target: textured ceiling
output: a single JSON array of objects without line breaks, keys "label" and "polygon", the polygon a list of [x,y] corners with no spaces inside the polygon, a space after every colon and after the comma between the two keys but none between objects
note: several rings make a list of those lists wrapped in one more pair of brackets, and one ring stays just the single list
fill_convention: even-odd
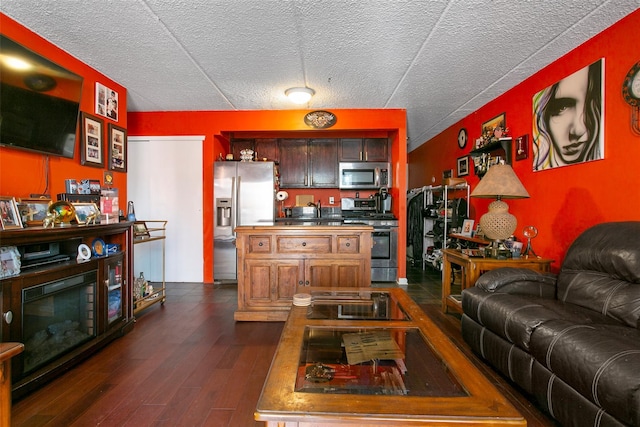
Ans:
[{"label": "textured ceiling", "polygon": [[410,151],[639,7],[640,0],[286,0],[38,0],[0,0],[1,11],[128,89],[128,111],[223,110],[262,110],[299,108],[284,98],[285,88],[307,85],[317,92],[305,108],[316,109],[349,108],[406,108]]}]

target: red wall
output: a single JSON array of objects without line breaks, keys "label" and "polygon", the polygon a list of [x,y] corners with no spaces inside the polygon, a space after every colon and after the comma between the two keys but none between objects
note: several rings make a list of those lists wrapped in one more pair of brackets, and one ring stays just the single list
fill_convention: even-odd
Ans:
[{"label": "red wall", "polygon": [[[21,198],[28,197],[33,193],[41,194],[46,191],[54,200],[57,194],[65,191],[64,179],[96,179],[102,182],[104,169],[80,165],[80,138],[78,134],[74,158],[70,159],[49,155],[49,189],[46,188],[45,155],[8,148],[0,147],[0,195]],[[115,122],[105,117],[99,116],[104,122],[104,132],[105,150],[103,154],[107,158],[106,141],[108,124],[112,123],[124,128],[127,128],[126,105],[126,89],[118,84],[21,25],[0,12],[0,29],[4,35],[84,78],[80,109],[94,115],[94,99],[95,83],[98,82],[117,91],[119,95],[119,121]],[[120,190],[120,199],[126,201],[126,173],[114,172],[114,187]]]},{"label": "red wall", "polygon": [[[533,242],[534,249],[538,255],[557,260],[552,267],[557,271],[571,242],[584,230],[594,224],[610,221],[640,220],[640,173],[637,168],[640,157],[640,136],[632,132],[630,125],[631,107],[622,99],[621,90],[624,78],[632,66],[640,60],[640,49],[637,34],[640,23],[640,9],[535,74],[520,84],[454,125],[408,154],[409,170],[409,189],[431,184],[432,175],[440,183],[443,170],[454,168],[455,175],[457,158],[467,154],[480,134],[481,124],[505,111],[507,125],[513,137],[528,134],[531,146],[532,120],[532,98],[535,93],[585,66],[603,57],[605,65],[604,80],[605,84],[604,117],[605,153],[603,160],[536,172],[532,172],[532,154],[529,146],[529,159],[512,162],[513,168],[530,194],[531,198],[507,201],[511,211],[518,219],[517,237],[523,239],[522,228],[526,225],[535,225],[540,232]],[[471,218],[477,219],[486,212],[489,200],[471,198]],[[457,133],[462,126],[469,131],[469,142],[463,150],[457,147]],[[467,178],[473,190],[479,179],[472,172]]]},{"label": "red wall", "polygon": [[[321,132],[311,130],[304,124],[303,117],[309,111],[301,110],[271,111],[221,111],[129,113],[129,135],[144,136],[205,135],[203,150],[203,193],[202,197],[203,209],[203,275],[205,282],[211,282],[213,278],[213,252],[211,243],[213,239],[213,165],[221,152],[223,156],[229,151],[228,141],[222,136],[231,132],[242,132],[244,137],[252,134],[264,137],[270,133],[292,137],[336,137],[353,136],[353,132],[385,132],[392,140],[393,177],[394,187],[391,193],[395,200],[393,211],[400,218],[406,218],[406,110],[332,110],[338,117],[336,125],[329,129]],[[406,277],[406,225],[403,221],[399,231],[399,277]],[[337,196],[325,189],[320,196],[325,200],[332,195]]]}]

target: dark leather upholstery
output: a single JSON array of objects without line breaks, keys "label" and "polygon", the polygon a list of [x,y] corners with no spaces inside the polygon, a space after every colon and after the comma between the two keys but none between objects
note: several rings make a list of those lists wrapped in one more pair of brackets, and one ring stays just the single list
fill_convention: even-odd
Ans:
[{"label": "dark leather upholstery", "polygon": [[481,276],[474,287],[464,290],[462,298],[463,311],[462,324],[463,337],[473,350],[538,400],[540,405],[565,426],[640,426],[640,332],[638,328],[640,315],[640,221],[599,224],[583,232],[570,247],[558,276],[538,273],[530,270],[508,268],[490,271]]}]

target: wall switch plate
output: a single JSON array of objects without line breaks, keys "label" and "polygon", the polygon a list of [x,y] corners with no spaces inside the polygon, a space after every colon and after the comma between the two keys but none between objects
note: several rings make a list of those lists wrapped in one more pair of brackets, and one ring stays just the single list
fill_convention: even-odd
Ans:
[{"label": "wall switch plate", "polygon": [[333,196],[330,196],[329,199],[329,204],[332,205],[334,204],[335,200]]}]

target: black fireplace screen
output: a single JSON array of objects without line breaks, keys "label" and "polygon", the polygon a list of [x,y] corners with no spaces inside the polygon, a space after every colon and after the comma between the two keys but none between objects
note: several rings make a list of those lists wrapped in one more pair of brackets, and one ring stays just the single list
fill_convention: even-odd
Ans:
[{"label": "black fireplace screen", "polygon": [[24,351],[24,365],[23,374],[30,372],[96,336],[95,331],[95,298],[97,274],[95,270],[86,273],[24,289],[22,316]]}]

